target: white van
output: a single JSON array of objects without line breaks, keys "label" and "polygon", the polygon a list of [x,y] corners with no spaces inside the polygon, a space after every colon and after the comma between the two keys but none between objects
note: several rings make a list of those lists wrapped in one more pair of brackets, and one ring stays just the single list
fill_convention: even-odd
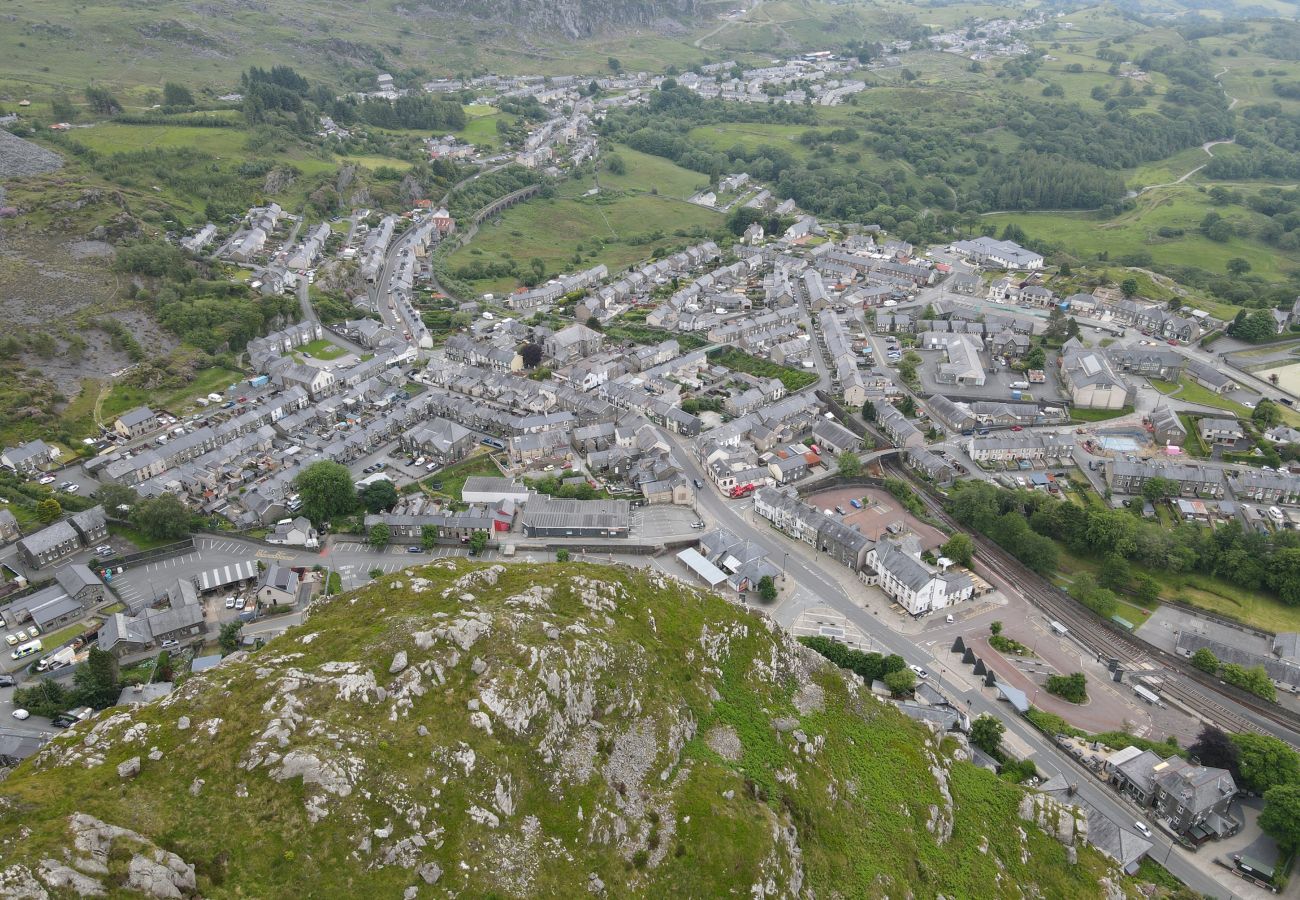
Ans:
[{"label": "white van", "polygon": [[15,660],[27,657],[33,655],[42,651],[43,647],[41,640],[34,640],[19,646],[12,652],[11,656]]}]

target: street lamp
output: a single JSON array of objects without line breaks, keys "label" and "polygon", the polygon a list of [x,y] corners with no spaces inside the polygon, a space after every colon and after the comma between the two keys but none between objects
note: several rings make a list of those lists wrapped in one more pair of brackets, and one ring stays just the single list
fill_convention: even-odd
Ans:
[{"label": "street lamp", "polygon": [[786,566],[788,559],[788,551],[783,551],[783,560],[781,576],[783,585],[786,583],[787,579],[786,570]]}]

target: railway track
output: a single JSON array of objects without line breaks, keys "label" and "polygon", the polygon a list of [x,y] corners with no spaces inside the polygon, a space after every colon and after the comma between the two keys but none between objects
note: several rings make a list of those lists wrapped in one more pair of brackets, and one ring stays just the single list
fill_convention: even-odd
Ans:
[{"label": "railway track", "polygon": [[[1229,707],[1166,663],[1163,652],[1150,648],[1107,627],[1089,610],[1079,605],[1047,580],[1028,570],[1015,557],[988,538],[976,532],[969,532],[980,554],[975,568],[985,570],[979,574],[1004,582],[1020,593],[1051,619],[1067,627],[1076,641],[1102,659],[1113,659],[1132,676],[1156,679],[1160,693],[1209,719],[1225,731],[1270,734],[1267,730]],[[915,492],[932,515],[952,529],[966,531],[944,509],[941,501],[921,489]],[[1293,732],[1295,725],[1264,705],[1250,705],[1253,712]],[[887,465],[893,473],[903,478],[907,475],[894,465]]]}]

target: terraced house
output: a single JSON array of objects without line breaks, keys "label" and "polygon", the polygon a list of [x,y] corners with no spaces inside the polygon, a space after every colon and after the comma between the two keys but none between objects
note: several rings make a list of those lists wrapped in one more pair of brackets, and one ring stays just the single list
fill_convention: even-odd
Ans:
[{"label": "terraced house", "polygon": [[1153,478],[1162,478],[1176,483],[1180,495],[1187,497],[1218,498],[1224,496],[1224,481],[1218,470],[1196,465],[1160,465],[1144,462],[1131,462],[1121,459],[1107,462],[1105,468],[1106,482],[1113,493],[1134,495],[1141,494],[1146,483]]}]

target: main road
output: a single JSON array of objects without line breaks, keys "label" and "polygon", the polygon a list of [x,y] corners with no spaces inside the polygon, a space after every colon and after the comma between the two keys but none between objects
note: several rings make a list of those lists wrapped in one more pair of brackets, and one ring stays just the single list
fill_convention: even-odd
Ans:
[{"label": "main road", "polygon": [[[1018,741],[1029,747],[1040,770],[1050,777],[1059,774],[1078,785],[1078,796],[1122,827],[1141,817],[1139,813],[1097,780],[1094,774],[1065,756],[1005,703],[994,702],[977,689],[964,688],[955,680],[946,685],[950,692],[966,702],[970,715],[990,714],[1000,719]],[[898,654],[910,664],[933,670],[938,666],[952,668],[949,661],[936,659],[884,625],[852,600],[836,579],[826,574],[819,566],[808,564],[799,553],[783,554],[786,579],[811,593],[867,636],[881,652]],[[660,434],[676,448],[676,454],[689,476],[707,485],[697,493],[697,503],[714,523],[739,537],[771,548],[780,542],[773,540],[772,532],[759,529],[711,487],[691,448],[675,435],[660,429]],[[1203,871],[1157,829],[1153,830],[1151,855],[1192,889],[1217,898],[1237,898],[1236,894]]]}]

